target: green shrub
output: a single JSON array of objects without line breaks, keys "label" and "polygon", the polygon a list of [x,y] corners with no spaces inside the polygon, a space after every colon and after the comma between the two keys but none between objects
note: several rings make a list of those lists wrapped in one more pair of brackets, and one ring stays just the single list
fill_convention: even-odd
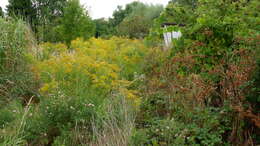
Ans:
[{"label": "green shrub", "polygon": [[[137,118],[137,130],[132,138],[132,142],[136,145],[138,143],[145,145],[149,144],[152,145],[204,145],[223,145],[228,143],[224,141],[227,138],[225,137],[226,131],[231,131],[231,119],[225,115],[230,114],[230,110],[228,106],[222,109],[218,108],[208,107],[204,107],[199,105],[192,106],[186,97],[182,97],[184,101],[183,101],[177,97],[179,95],[166,95],[161,91],[157,91],[160,92],[149,96],[141,105],[141,110]],[[185,98],[187,102],[184,102]]]},{"label": "green shrub", "polygon": [[[96,103],[91,102],[90,98],[70,98],[60,93],[55,95],[54,95],[41,100],[41,103],[38,108],[34,110],[34,116],[26,120],[28,124],[27,124],[25,128],[25,133],[26,137],[25,138],[28,142],[32,144],[47,143],[51,143],[55,141],[56,137],[62,136],[66,131],[70,131],[74,128],[81,128],[85,127],[85,130],[91,129],[91,124],[92,119],[96,117],[98,112],[101,110],[100,107],[103,103],[94,102]],[[89,131],[88,135],[92,133]],[[94,99],[98,97],[94,97]]]},{"label": "green shrub", "polygon": [[[199,0],[193,8],[189,6],[173,2],[169,4],[160,17],[156,21],[155,26],[147,40],[149,41],[160,39],[164,31],[181,31],[183,35],[178,39],[172,40],[172,48],[168,49],[171,53],[166,57],[166,61],[162,64],[152,62],[152,67],[149,71],[148,79],[145,84],[146,93],[144,102],[141,104],[142,109],[138,119],[148,119],[140,122],[149,121],[162,120],[173,117],[178,122],[183,123],[193,131],[190,135],[194,136],[194,143],[188,143],[191,145],[222,145],[226,143],[237,145],[247,142],[253,145],[258,143],[256,130],[252,130],[259,127],[258,108],[257,108],[259,96],[257,83],[258,79],[257,51],[259,48],[259,28],[257,24],[259,13],[258,8],[260,3],[256,0],[248,1],[231,1]],[[185,24],[184,28],[178,25],[169,27],[166,30],[159,25],[165,22],[173,22],[179,24]],[[215,124],[220,125],[220,129],[213,128]],[[188,144],[187,142],[176,144],[178,145]],[[222,111],[228,111],[224,115]],[[161,138],[158,134],[155,138]],[[201,113],[196,112],[198,108]],[[202,121],[205,122],[201,126]],[[254,137],[252,141],[251,137]]]}]

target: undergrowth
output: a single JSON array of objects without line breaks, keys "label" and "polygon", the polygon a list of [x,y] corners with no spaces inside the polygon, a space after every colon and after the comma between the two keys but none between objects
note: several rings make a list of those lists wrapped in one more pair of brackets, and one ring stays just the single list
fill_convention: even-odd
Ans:
[{"label": "undergrowth", "polygon": [[[230,145],[259,145],[259,129],[260,125],[259,110],[259,58],[259,11],[257,11],[260,3],[257,1],[230,1],[198,0],[195,9],[183,4],[170,3],[155,23],[156,25],[147,40],[148,42],[160,39],[164,31],[181,31],[183,35],[181,38],[173,40],[173,47],[167,51],[164,61],[160,62],[150,62],[147,69],[147,78],[143,86],[142,91],[144,99],[142,100],[141,109],[137,117],[137,125],[138,129],[134,137],[134,141],[143,145]],[[184,25],[184,27],[174,26],[168,27],[167,30],[160,28],[160,24],[164,22],[173,22]],[[161,60],[162,56],[158,56],[156,60]]]}]

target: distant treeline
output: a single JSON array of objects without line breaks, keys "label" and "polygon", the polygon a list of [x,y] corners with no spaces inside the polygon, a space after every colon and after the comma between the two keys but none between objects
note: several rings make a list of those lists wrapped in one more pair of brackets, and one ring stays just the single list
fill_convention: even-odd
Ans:
[{"label": "distant treeline", "polygon": [[0,7],[0,16],[5,17],[21,18],[30,24],[31,28],[37,37],[38,41],[49,42],[64,42],[68,44],[75,38],[80,37],[87,39],[91,37],[99,37],[108,38],[115,35],[133,38],[144,38],[148,33],[153,24],[153,20],[159,16],[163,9],[163,5],[150,5],[139,2],[134,2],[127,4],[125,8],[119,6],[113,13],[113,17],[108,19],[102,18],[94,20],[89,16],[88,10],[83,7],[78,0],[10,0],[6,10],[6,15]]}]

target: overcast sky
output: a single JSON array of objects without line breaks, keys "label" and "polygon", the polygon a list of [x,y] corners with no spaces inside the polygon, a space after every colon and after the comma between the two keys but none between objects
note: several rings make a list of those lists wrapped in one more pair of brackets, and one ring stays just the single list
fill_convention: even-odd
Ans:
[{"label": "overcast sky", "polygon": [[[82,5],[83,5],[89,9],[91,17],[95,19],[98,18],[104,17],[106,18],[111,17],[113,12],[117,7],[118,5],[122,5],[123,6],[128,3],[135,1],[136,0],[80,0]],[[165,6],[168,2],[170,0],[140,0],[138,1],[146,3],[151,4],[149,3],[156,4],[162,4]],[[4,9],[6,8],[4,7],[8,4],[8,0],[0,0],[0,6]]]}]

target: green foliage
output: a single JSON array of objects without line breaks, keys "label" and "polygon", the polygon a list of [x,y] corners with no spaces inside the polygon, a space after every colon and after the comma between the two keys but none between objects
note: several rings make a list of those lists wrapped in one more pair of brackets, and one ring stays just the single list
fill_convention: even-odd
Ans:
[{"label": "green foliage", "polygon": [[35,28],[34,32],[36,33],[36,36],[39,41],[45,41],[54,42],[61,41],[57,38],[59,33],[56,27],[56,26],[60,24],[60,19],[63,15],[64,17],[64,8],[65,8],[67,4],[67,0],[32,0],[33,6],[35,10],[37,13],[37,18],[36,18],[34,26]]},{"label": "green foliage", "polygon": [[[36,145],[43,144],[53,143],[57,137],[69,132],[73,128],[79,128],[82,130],[86,130],[86,134],[83,138],[88,138],[92,132],[87,130],[91,130],[92,123],[92,119],[96,119],[97,114],[103,109],[100,109],[102,102],[96,102],[94,103],[95,98],[100,98],[98,97],[90,96],[87,98],[70,98],[60,92],[52,96],[47,99],[43,99],[38,109],[35,109],[32,117],[26,120],[27,124],[25,127],[25,131],[26,135],[25,139],[32,144]],[[96,106],[88,106],[93,102]],[[66,141],[73,140],[66,137]],[[90,100],[92,97],[92,102]],[[47,97],[42,97],[45,98]]]},{"label": "green foliage", "polygon": [[133,2],[129,4],[127,4],[125,9],[122,9],[122,7],[118,7],[118,8],[113,14],[113,18],[109,20],[110,24],[115,27],[116,35],[122,36],[126,36],[132,38],[144,38],[149,32],[149,30],[153,24],[153,20],[158,17],[163,9],[163,6],[159,5],[150,5],[139,2]]},{"label": "green foliage", "polygon": [[12,17],[16,16],[21,18],[26,21],[28,21],[32,26],[35,21],[36,17],[36,12],[33,6],[33,4],[31,0],[22,0],[24,1],[16,0],[9,0],[9,3],[7,7],[7,12],[9,16],[14,16]]},{"label": "green foliage", "polygon": [[61,22],[57,29],[60,31],[58,31],[60,34],[60,41],[63,41],[67,43],[65,44],[70,44],[70,42],[78,37],[83,37],[81,38],[87,39],[93,36],[94,36],[95,29],[95,25],[94,24],[91,20],[87,13],[83,8],[84,7],[80,6],[79,0],[70,0],[64,10],[64,16],[60,19]]},{"label": "green foliage", "polygon": [[[23,139],[24,137],[24,128],[26,124],[26,120],[27,118],[32,116],[30,112],[30,108],[29,106],[23,107],[23,105],[17,100],[13,100],[11,103],[7,104],[7,106],[1,109],[1,114],[7,114],[10,116],[9,118],[8,121],[5,119],[6,120],[4,126],[3,124],[3,128],[0,128],[0,145],[6,145],[10,146],[19,145],[25,145],[26,143],[27,142]],[[11,118],[10,118],[11,116],[13,117]]]},{"label": "green foliage", "polygon": [[250,103],[253,108],[253,109],[255,113],[259,113],[260,109],[259,110],[260,104],[260,57],[259,55],[260,51],[260,47],[258,47],[255,53],[256,55],[254,59],[256,60],[256,67],[254,71],[252,76],[252,80],[247,83],[247,85],[251,86],[252,87],[247,96],[247,99]]},{"label": "green foliage", "polygon": [[1,122],[0,131],[0,145],[24,145],[22,138],[24,123],[24,118],[27,114],[27,110],[23,110],[22,104],[27,104],[29,99],[37,96],[36,86],[37,86],[36,82],[30,69],[30,62],[31,58],[29,52],[34,53],[34,41],[30,31],[23,21],[10,19],[8,20],[0,19],[0,27],[1,31],[0,42],[0,124]]},{"label": "green foliage", "polygon": [[106,38],[112,36],[113,31],[113,27],[111,27],[110,22],[104,19],[105,18],[102,18],[94,20],[96,27],[95,37],[97,38],[99,37]]},{"label": "green foliage", "polygon": [[17,0],[9,0],[9,3],[7,7],[7,11],[9,16],[13,17],[17,17],[21,18],[26,21],[30,24],[32,29],[36,35],[37,39],[41,41],[57,41],[56,37],[58,36],[56,35],[57,31],[55,27],[59,23],[59,19],[57,19],[64,15],[63,14],[64,7],[66,6],[67,2],[67,0],[25,0],[21,1]]},{"label": "green foliage", "polygon": [[63,12],[65,5],[66,7],[67,1],[68,0],[31,0],[34,7],[37,11],[38,16],[37,16],[39,21],[42,21],[37,23],[43,24],[47,24],[51,22],[49,21],[52,21],[58,17],[59,17],[63,16]]},{"label": "green foliage", "polygon": [[[194,54],[200,55],[204,55],[206,59],[198,58],[197,57],[197,61],[202,65],[210,67],[216,65],[225,53],[230,52],[239,47],[234,41],[246,33],[251,31],[253,36],[257,36],[257,31],[252,31],[258,28],[254,26],[256,22],[252,22],[249,27],[248,21],[256,20],[258,15],[252,6],[253,4],[256,5],[254,1],[250,2],[245,2],[241,1],[233,3],[229,2],[220,1],[216,2],[206,1],[200,1],[195,9],[191,9],[185,5],[170,3],[160,17],[156,21],[156,25],[153,32],[148,39],[154,40],[157,37],[162,37],[163,30],[160,28],[160,24],[167,22],[173,22],[179,24],[184,24],[187,26],[180,28],[176,27],[168,28],[167,32],[168,31],[173,30],[179,30],[183,33],[183,37],[181,39],[173,41],[173,49],[174,53],[181,52],[186,50],[190,50],[195,51]],[[250,9],[253,11],[249,16],[244,14]],[[242,6],[247,5],[247,8]],[[241,32],[242,29],[244,33]]]},{"label": "green foliage", "polygon": [[159,5],[146,5],[142,3],[139,3],[132,8],[132,12],[126,17],[124,19],[118,26],[118,32],[120,35],[127,36],[131,38],[143,38],[149,33],[149,29],[150,29],[153,23],[153,20],[158,17],[163,9],[163,7]]},{"label": "green foliage", "polygon": [[195,8],[198,2],[198,0],[171,0],[170,2],[175,4],[179,4],[188,6],[192,8]]},{"label": "green foliage", "polygon": [[110,20],[112,25],[114,26],[118,26],[126,17],[132,13],[134,7],[142,3],[138,2],[132,2],[134,3],[127,4],[125,9],[124,9],[120,6],[118,6],[116,10],[113,13],[113,18]]},{"label": "green foliage", "polygon": [[[196,7],[191,8],[190,5],[179,3],[170,3],[158,19],[156,20],[155,25],[147,40],[151,42],[162,39],[162,33],[169,31],[181,31],[183,35],[180,39],[176,39],[172,41],[173,46],[169,51],[171,55],[165,56],[168,59],[162,64],[153,64],[150,80],[147,85],[154,90],[160,93],[159,97],[153,98],[154,92],[150,93],[147,100],[151,102],[151,104],[143,103],[144,111],[140,112],[141,119],[149,118],[148,122],[155,121],[152,117],[163,119],[174,117],[178,122],[183,123],[190,129],[197,129],[195,133],[189,134],[195,137],[193,144],[182,138],[183,143],[179,143],[176,145],[223,145],[227,143],[238,145],[248,141],[248,135],[254,137],[250,144],[258,144],[257,131],[248,129],[259,128],[258,107],[257,109],[259,92],[257,83],[258,79],[254,74],[258,74],[257,53],[259,49],[259,28],[257,24],[259,13],[257,9],[260,3],[256,0],[248,1],[227,1],[201,0],[196,3]],[[213,126],[209,130],[195,121],[200,118],[204,119],[208,118],[216,122],[208,121],[202,122],[208,125]],[[177,24],[185,24],[185,27],[173,26],[164,29],[160,25],[166,22],[173,22]],[[213,124],[222,125],[220,129],[215,129]],[[210,111],[201,115],[195,111]],[[210,137],[205,133],[216,132]],[[142,130],[147,129],[144,125]],[[152,127],[157,124],[151,124]],[[150,115],[145,115],[150,112]],[[161,136],[154,136],[157,138]]]},{"label": "green foliage", "polygon": [[[132,136],[134,145],[140,144],[145,145],[200,145],[225,145],[229,144],[222,140],[226,130],[230,130],[230,121],[229,117],[224,117],[228,114],[229,110],[228,108],[223,108],[220,114],[217,108],[208,107],[204,108],[198,105],[193,106],[188,102],[185,103],[181,98],[187,98],[185,97],[179,97],[178,93],[175,95],[165,95],[159,90],[157,94],[151,95],[143,101],[141,109],[141,113],[137,118],[137,125],[139,128],[133,137]],[[140,140],[139,134],[142,138]]]},{"label": "green foliage", "polygon": [[[14,110],[13,112],[12,109],[3,108],[2,110],[1,108],[0,114],[1,112],[0,119],[0,128],[2,129],[8,126],[8,124],[9,124],[15,119],[15,115],[12,113],[16,111]],[[9,105],[8,108],[10,108]]]},{"label": "green foliage", "polygon": [[[119,8],[114,13],[114,17],[108,21],[101,19],[92,22],[84,8],[80,5],[78,0],[58,1],[35,0],[29,5],[33,5],[38,14],[37,23],[38,38],[45,41],[49,39],[57,43],[43,43],[37,46],[28,28],[22,21],[0,19],[0,56],[0,145],[134,145],[188,145],[216,146],[221,145],[257,145],[259,141],[259,69],[259,7],[260,3],[256,0],[247,1],[219,0],[190,0],[186,1],[178,0],[171,2],[161,14],[161,6],[148,5],[138,2],[127,5],[125,9]],[[173,41],[173,47],[167,51],[152,48],[148,49],[142,41],[112,37],[106,40],[92,38],[96,26],[96,37],[110,37],[115,29],[120,30],[114,34],[137,38],[142,38],[147,34],[155,18],[157,18],[147,39],[148,44],[161,46],[163,32],[180,30],[183,34],[182,38]],[[162,22],[174,22],[178,24],[185,24],[185,27],[172,26],[165,29],[161,29]],[[19,1],[13,1],[18,8]],[[28,15],[23,12],[17,15]],[[64,42],[66,45],[56,42]]]},{"label": "green foliage", "polygon": [[2,7],[0,7],[0,17],[4,17],[4,13],[2,9]]},{"label": "green foliage", "polygon": [[117,29],[117,28],[121,22],[133,12],[133,8],[138,5],[143,3],[137,2],[132,2],[134,3],[127,4],[125,9],[122,8],[122,6],[118,6],[116,10],[113,13],[113,17],[109,19],[109,23],[112,28],[113,32],[112,34],[115,35],[119,35],[119,33]]},{"label": "green foliage", "polygon": [[5,34],[0,36],[0,94],[0,103],[1,105],[10,100],[14,98],[25,98],[34,94],[34,88],[35,84],[33,80],[32,81],[32,76],[29,63],[30,58],[29,51],[35,51],[33,47],[32,47],[34,43],[29,30],[27,26],[20,20],[16,21],[12,20],[7,21],[3,19],[0,19],[0,24],[1,34]]}]

